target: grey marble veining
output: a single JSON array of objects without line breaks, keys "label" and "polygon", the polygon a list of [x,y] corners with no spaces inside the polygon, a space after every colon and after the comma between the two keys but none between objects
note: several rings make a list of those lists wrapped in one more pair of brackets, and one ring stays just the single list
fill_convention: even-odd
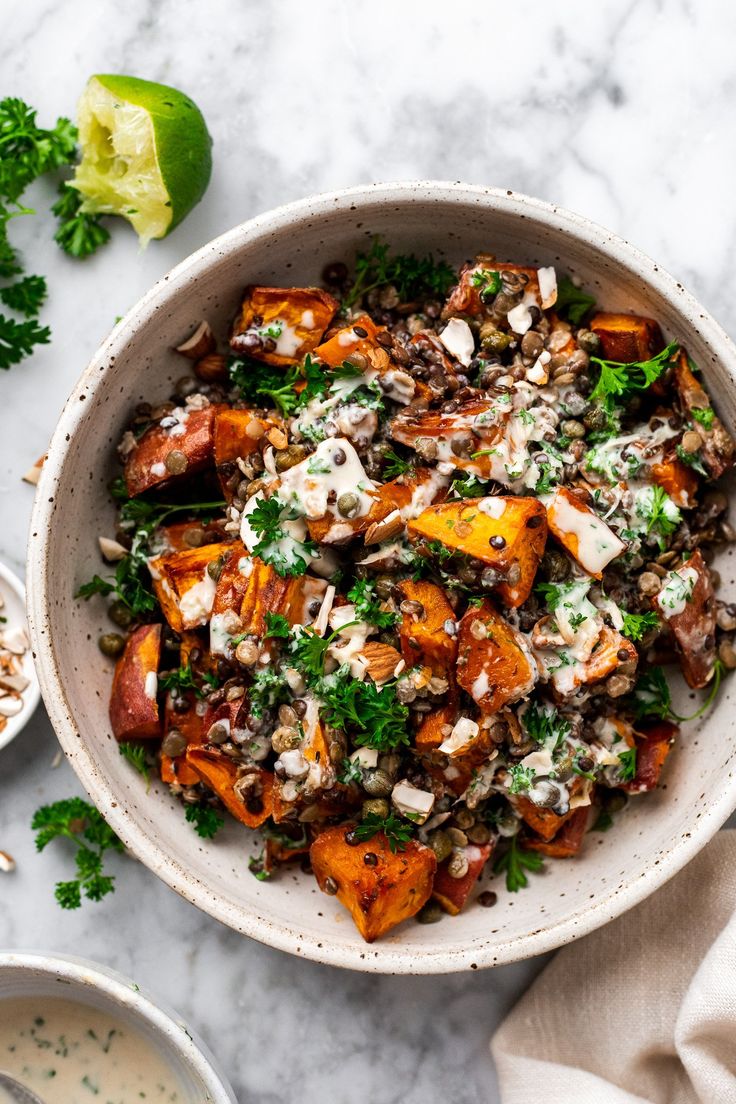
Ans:
[{"label": "grey marble veining", "polygon": [[[732,333],[736,328],[731,272],[736,223],[732,183],[735,153],[733,48],[736,10],[721,0],[568,1],[560,6],[489,4],[452,9],[433,0],[274,1],[192,0],[30,0],[0,5],[0,94],[20,95],[38,107],[41,120],[72,111],[87,74],[102,71],[131,73],[183,87],[201,105],[215,140],[215,175],[205,201],[171,238],[140,253],[133,235],[120,226],[111,245],[83,265],[66,258],[54,246],[49,218],[19,219],[12,236],[25,251],[29,269],[47,274],[52,295],[43,317],[53,328],[53,344],[0,380],[0,559],[21,569],[32,491],[19,477],[43,451],[64,399],[95,347],[113,323],[159,276],[203,242],[256,212],[308,193],[367,181],[417,177],[465,180],[527,192],[578,210],[635,242],[679,276]],[[125,972],[187,1016],[223,1060],[241,1100],[393,1104],[448,1100],[476,1104],[497,1099],[487,1041],[495,1024],[541,966],[541,960],[488,973],[435,979],[365,977],[298,961],[237,936],[187,905],[131,859],[115,860],[118,892],[102,904],[66,915],[52,901],[52,883],[69,869],[63,846],[36,857],[28,823],[37,804],[81,791],[66,763],[54,769],[55,740],[41,711],[20,740],[0,755],[0,845],[17,858],[17,872],[0,878],[0,947],[32,947],[89,955]],[[53,199],[52,185],[41,181],[30,197],[43,210]]]}]

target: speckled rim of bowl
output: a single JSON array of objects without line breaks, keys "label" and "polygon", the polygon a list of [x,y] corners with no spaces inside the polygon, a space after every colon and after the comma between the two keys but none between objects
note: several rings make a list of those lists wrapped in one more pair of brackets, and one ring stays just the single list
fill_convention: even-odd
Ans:
[{"label": "speckled rim of bowl", "polygon": [[[31,657],[24,657],[24,673],[31,681],[22,695],[23,707],[19,713],[12,717],[8,718],[8,723],[0,733],[0,750],[6,747],[20,734],[32,717],[39,703],[41,696],[40,686],[34,664]],[[12,593],[11,604],[15,600],[25,612],[26,609],[26,596],[24,587],[20,579],[4,564],[0,562],[0,592],[5,588]]]},{"label": "speckled rim of bowl", "polygon": [[[673,842],[671,850],[635,882],[614,888],[604,898],[596,898],[572,916],[543,929],[487,946],[417,956],[415,948],[385,944],[377,957],[362,956],[359,948],[338,947],[302,933],[298,936],[253,911],[249,915],[223,901],[137,829],[126,809],[120,806],[107,779],[98,774],[94,758],[76,735],[75,721],[57,667],[48,613],[48,554],[43,541],[28,563],[29,617],[42,693],[54,729],[65,752],[73,753],[73,768],[107,820],[134,855],[182,896],[231,928],[278,949],[327,964],[367,972],[413,974],[441,974],[502,965],[549,952],[598,928],[639,903],[678,872],[700,851],[736,808],[736,773],[724,779],[722,788],[688,834]],[[124,351],[127,333],[178,294],[178,288],[213,260],[237,251],[249,234],[280,233],[302,216],[327,216],[339,205],[349,203],[356,214],[369,205],[432,200],[439,205],[475,203],[493,210],[504,210],[594,247],[615,263],[621,263],[659,292],[707,341],[736,384],[736,347],[721,327],[677,280],[641,251],[604,227],[565,209],[513,191],[455,182],[408,181],[364,185],[311,196],[256,216],[201,247],[159,280],[116,326],[80,378],[62,411],[36,493],[31,530],[48,535],[52,518],[51,505],[68,443],[84,413],[80,397],[92,397],[101,384],[103,364]]]},{"label": "speckled rim of bowl", "polygon": [[0,951],[0,979],[9,972],[17,972],[21,977],[29,972],[43,975],[51,981],[59,981],[59,998],[73,999],[75,990],[94,989],[109,998],[112,1006],[129,1012],[142,1023],[146,1023],[161,1035],[182,1064],[197,1076],[208,1093],[212,1104],[237,1104],[237,1100],[225,1076],[217,1067],[217,1061],[206,1046],[175,1011],[140,988],[134,981],[99,963],[75,956],[48,954],[36,951]]}]

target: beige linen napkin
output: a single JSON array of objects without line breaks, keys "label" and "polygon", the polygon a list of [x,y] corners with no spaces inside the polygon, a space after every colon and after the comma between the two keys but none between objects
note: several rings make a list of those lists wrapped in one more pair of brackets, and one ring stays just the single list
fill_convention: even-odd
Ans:
[{"label": "beige linen napkin", "polygon": [[671,882],[638,906],[604,928],[560,951],[503,1022],[490,1044],[499,1076],[502,1104],[720,1104],[736,1103],[736,831],[723,831]]}]

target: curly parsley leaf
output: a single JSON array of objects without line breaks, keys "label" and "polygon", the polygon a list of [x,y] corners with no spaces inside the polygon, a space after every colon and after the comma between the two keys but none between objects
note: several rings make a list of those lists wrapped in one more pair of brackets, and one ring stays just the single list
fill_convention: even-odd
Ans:
[{"label": "curly parsley leaf", "polygon": [[273,638],[290,639],[291,635],[291,627],[287,619],[283,615],[266,612],[264,620],[265,620],[266,632],[264,635],[264,639],[271,637]]},{"label": "curly parsley leaf", "polygon": [[60,196],[52,207],[52,211],[60,221],[54,239],[63,251],[71,256],[82,259],[90,255],[110,240],[110,233],[103,224],[99,215],[92,215],[82,211],[83,198],[79,192],[67,182],[63,182],[59,187]]},{"label": "curly parsley leaf", "polygon": [[671,715],[671,692],[663,671],[661,667],[652,667],[641,674],[632,693],[627,700],[627,704],[638,720],[647,717],[656,717],[664,720]]},{"label": "curly parsley leaf", "polygon": [[557,298],[554,306],[555,312],[574,325],[580,325],[585,317],[596,306],[596,299],[575,284],[569,276],[564,275],[557,281]]},{"label": "curly parsley leaf", "polygon": [[618,759],[619,757],[618,775],[621,782],[626,782],[633,781],[636,775],[637,753],[637,749],[633,747],[619,754]]},{"label": "curly parsley leaf", "polygon": [[371,249],[366,253],[357,253],[354,282],[345,299],[345,305],[350,307],[360,302],[367,292],[375,288],[390,285],[396,288],[400,300],[409,301],[427,294],[443,299],[456,277],[454,270],[445,261],[435,261],[431,255],[419,258],[412,254],[390,254],[388,244],[381,241],[377,235],[372,242]]},{"label": "curly parsley leaf", "polygon": [[590,356],[590,362],[599,369],[599,376],[590,397],[592,401],[601,400],[604,407],[610,410],[613,406],[630,397],[634,393],[646,390],[660,377],[679,348],[678,342],[672,342],[654,357],[646,361],[625,363],[606,360],[594,356]]},{"label": "curly parsley leaf", "polygon": [[407,845],[413,838],[413,830],[411,826],[392,813],[384,819],[377,814],[371,813],[365,816],[361,822],[352,829],[353,834],[359,841],[366,841],[371,839],[379,833],[384,833],[392,853],[405,850]]},{"label": "curly parsley leaf", "polygon": [[0,369],[6,370],[30,356],[37,345],[49,344],[51,333],[49,328],[40,326],[35,320],[19,321],[0,315]]},{"label": "curly parsley leaf", "polygon": [[[171,692],[176,692],[180,695],[190,690],[194,691],[196,697],[201,699],[205,697],[208,691],[219,686],[218,678],[210,672],[199,672],[199,682],[195,676],[190,663],[188,662],[177,669],[159,674],[158,679],[159,687]],[[206,689],[202,684],[206,683]]]},{"label": "curly parsley leaf", "polygon": [[710,407],[704,408],[691,408],[689,412],[691,417],[700,424],[707,430],[711,429],[715,416],[715,411]]},{"label": "curly parsley leaf", "polygon": [[382,472],[383,478],[387,480],[394,479],[407,473],[413,471],[414,467],[413,461],[402,458],[392,449],[388,449],[384,454],[384,464]]},{"label": "curly parsley leaf", "polygon": [[193,825],[194,829],[200,837],[211,840],[224,825],[224,819],[218,814],[217,810],[202,802],[201,802],[196,804],[185,804],[185,819]]},{"label": "curly parsley leaf", "polygon": [[382,630],[390,629],[400,621],[400,616],[392,612],[381,609],[380,603],[375,591],[375,584],[368,580],[357,580],[347,593],[347,600],[355,605],[355,620],[367,622]]},{"label": "curly parsley leaf", "polygon": [[702,461],[698,453],[687,452],[679,443],[675,450],[677,457],[684,463],[703,477],[708,478],[709,474]]},{"label": "curly parsley leaf", "polygon": [[147,760],[147,755],[145,747],[141,744],[135,744],[127,742],[123,742],[119,744],[119,752],[134,768],[143,777],[147,784],[150,784],[150,775]]},{"label": "curly parsley leaf", "polygon": [[538,743],[555,751],[561,747],[571,730],[571,723],[551,705],[532,701],[524,711],[521,718],[523,726],[528,735]]},{"label": "curly parsley leaf", "polygon": [[307,560],[313,558],[317,552],[317,545],[309,540],[301,541],[292,536],[283,526],[282,522],[296,519],[299,515],[279,500],[276,496],[259,500],[254,508],[247,515],[249,526],[260,539],[252,550],[253,554],[272,566],[282,576],[290,575],[294,576],[304,574],[308,565]]},{"label": "curly parsley leaf", "polygon": [[636,643],[640,642],[648,631],[659,627],[659,618],[655,611],[651,611],[643,614],[634,614],[623,612],[623,621],[622,632],[624,636]]},{"label": "curly parsley leaf", "polygon": [[511,892],[516,892],[529,884],[525,871],[538,872],[543,868],[543,858],[539,853],[519,848],[516,835],[511,839],[508,847],[502,855],[495,861],[493,869],[496,874],[505,872],[506,878],[506,888]]},{"label": "curly parsley leaf", "polygon": [[496,296],[501,289],[502,281],[499,271],[490,269],[479,269],[472,274],[471,279],[471,285],[479,290],[481,301],[486,302]]},{"label": "curly parsley leaf", "polygon": [[384,752],[409,743],[407,725],[409,708],[398,700],[394,685],[385,683],[380,689],[371,679],[364,682],[350,677],[348,668],[343,667],[322,681],[319,692],[324,702],[323,715],[328,724],[338,728],[347,728],[352,731],[355,744]]},{"label": "curly parsley leaf", "polygon": [[9,308],[28,317],[35,317],[39,312],[47,294],[47,284],[44,277],[31,275],[4,287],[0,288],[0,299]]},{"label": "curly parsley leaf", "polygon": [[534,785],[535,773],[533,769],[518,763],[508,767],[508,777],[509,781],[508,788],[509,792],[513,794],[525,793]]},{"label": "curly parsley leaf", "polygon": [[124,852],[124,845],[94,806],[77,797],[61,800],[37,809],[30,826],[36,833],[35,847],[40,853],[53,839],[66,838],[75,845],[76,878],[57,883],[55,890],[56,900],[63,909],[79,908],[83,897],[96,902],[114,890],[114,877],[103,873],[103,858],[107,851]]}]

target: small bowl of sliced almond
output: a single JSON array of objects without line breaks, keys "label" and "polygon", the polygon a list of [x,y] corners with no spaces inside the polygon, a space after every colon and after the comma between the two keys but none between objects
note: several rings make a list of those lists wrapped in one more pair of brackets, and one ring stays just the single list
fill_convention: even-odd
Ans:
[{"label": "small bowl of sliced almond", "polygon": [[0,563],[0,750],[10,743],[24,727],[32,715],[40,699],[40,692],[33,661],[26,619],[25,592],[23,585],[10,569]]}]

